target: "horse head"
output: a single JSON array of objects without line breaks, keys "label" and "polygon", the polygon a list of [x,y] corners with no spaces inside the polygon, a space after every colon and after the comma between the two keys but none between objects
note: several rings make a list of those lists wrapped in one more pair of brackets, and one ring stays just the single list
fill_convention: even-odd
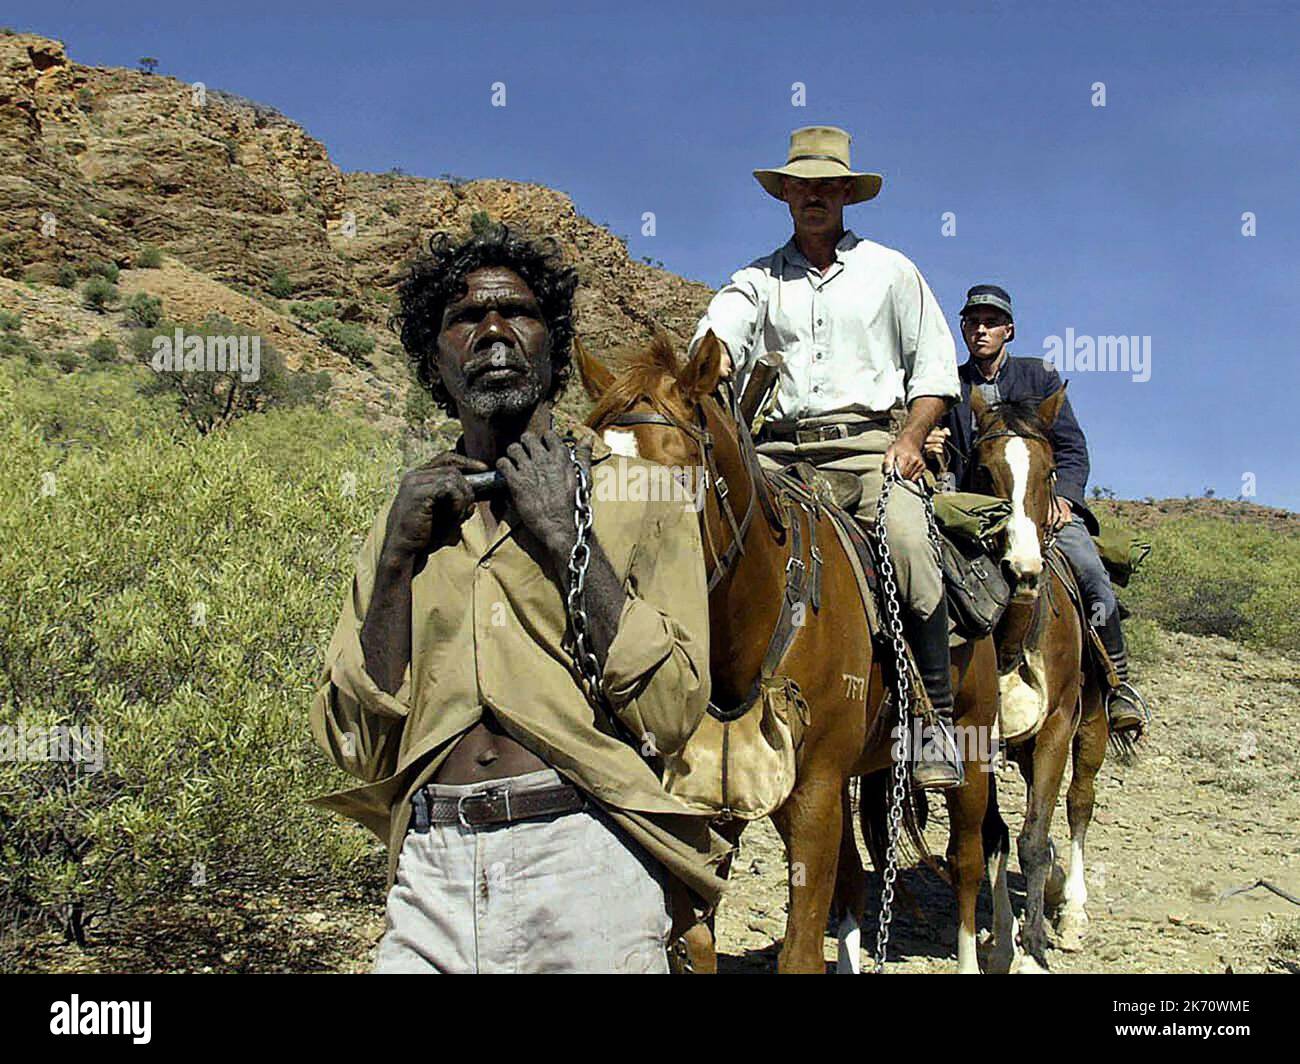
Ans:
[{"label": "horse head", "polygon": [[1007,499],[1012,503],[1012,514],[1006,530],[1003,564],[1023,594],[1035,594],[1042,573],[1053,504],[1056,468],[1049,432],[1065,400],[1065,387],[1040,402],[1007,402],[988,405],[978,391],[971,391],[971,405],[975,418],[973,485],[977,491]]},{"label": "horse head", "polygon": [[710,590],[724,577],[743,550],[756,502],[761,505],[771,524],[782,527],[746,428],[735,420],[730,399],[722,399],[723,344],[710,330],[689,360],[679,361],[669,338],[661,330],[648,345],[627,355],[625,371],[617,377],[579,342],[575,342],[575,359],[583,386],[595,404],[586,425],[601,433],[613,452],[672,467],[698,498],[703,497],[702,528],[711,556]]}]

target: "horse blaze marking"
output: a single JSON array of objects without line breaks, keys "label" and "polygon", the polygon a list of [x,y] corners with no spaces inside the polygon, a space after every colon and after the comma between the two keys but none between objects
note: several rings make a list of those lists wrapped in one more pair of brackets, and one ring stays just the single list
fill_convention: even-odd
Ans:
[{"label": "horse blaze marking", "polygon": [[606,429],[604,433],[604,439],[606,443],[615,454],[627,457],[639,457],[639,453],[635,435],[631,430],[626,431],[615,429]]},{"label": "horse blaze marking", "polygon": [[846,683],[846,698],[853,700],[861,699],[865,697],[865,677],[855,675],[843,672],[842,677]]}]

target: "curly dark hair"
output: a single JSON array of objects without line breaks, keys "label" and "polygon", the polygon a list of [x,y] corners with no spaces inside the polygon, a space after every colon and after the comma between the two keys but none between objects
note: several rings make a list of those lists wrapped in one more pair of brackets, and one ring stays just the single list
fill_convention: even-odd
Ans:
[{"label": "curly dark hair", "polygon": [[453,418],[458,416],[456,405],[443,383],[434,362],[445,308],[467,292],[466,275],[485,267],[506,267],[520,276],[538,300],[549,335],[552,366],[552,381],[548,401],[560,393],[570,377],[572,356],[571,345],[574,336],[573,299],[578,283],[577,270],[564,264],[556,241],[549,236],[536,241],[498,222],[476,227],[471,235],[458,241],[448,232],[434,233],[425,250],[414,257],[397,289],[398,306],[389,323],[397,331],[417,379],[429,392],[436,403]]}]

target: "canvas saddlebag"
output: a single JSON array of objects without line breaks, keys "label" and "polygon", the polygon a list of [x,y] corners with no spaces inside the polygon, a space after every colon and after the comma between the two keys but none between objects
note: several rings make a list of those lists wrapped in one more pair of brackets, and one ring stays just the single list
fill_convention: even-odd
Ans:
[{"label": "canvas saddlebag", "polygon": [[794,787],[798,749],[809,720],[808,706],[795,682],[788,677],[775,676],[762,682],[759,695],[740,716],[725,721],[709,712],[679,754],[665,759],[664,787],[670,794],[697,811],[745,820],[761,819],[783,804]]},{"label": "canvas saddlebag", "polygon": [[959,634],[969,639],[979,639],[989,634],[1003,615],[1011,597],[1011,588],[1003,575],[998,561],[989,555],[984,544],[1005,527],[1011,512],[1011,504],[1003,499],[966,492],[938,492],[933,496],[934,516],[939,529],[939,549],[949,614]]}]

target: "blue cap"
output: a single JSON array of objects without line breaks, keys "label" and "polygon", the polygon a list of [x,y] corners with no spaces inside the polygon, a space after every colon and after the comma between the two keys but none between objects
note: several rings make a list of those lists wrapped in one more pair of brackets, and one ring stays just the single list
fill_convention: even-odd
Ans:
[{"label": "blue cap", "polygon": [[964,317],[976,306],[991,306],[1005,313],[1009,319],[1013,319],[1011,299],[1008,293],[1001,287],[991,284],[980,284],[971,287],[967,293],[966,301],[959,316]]}]

